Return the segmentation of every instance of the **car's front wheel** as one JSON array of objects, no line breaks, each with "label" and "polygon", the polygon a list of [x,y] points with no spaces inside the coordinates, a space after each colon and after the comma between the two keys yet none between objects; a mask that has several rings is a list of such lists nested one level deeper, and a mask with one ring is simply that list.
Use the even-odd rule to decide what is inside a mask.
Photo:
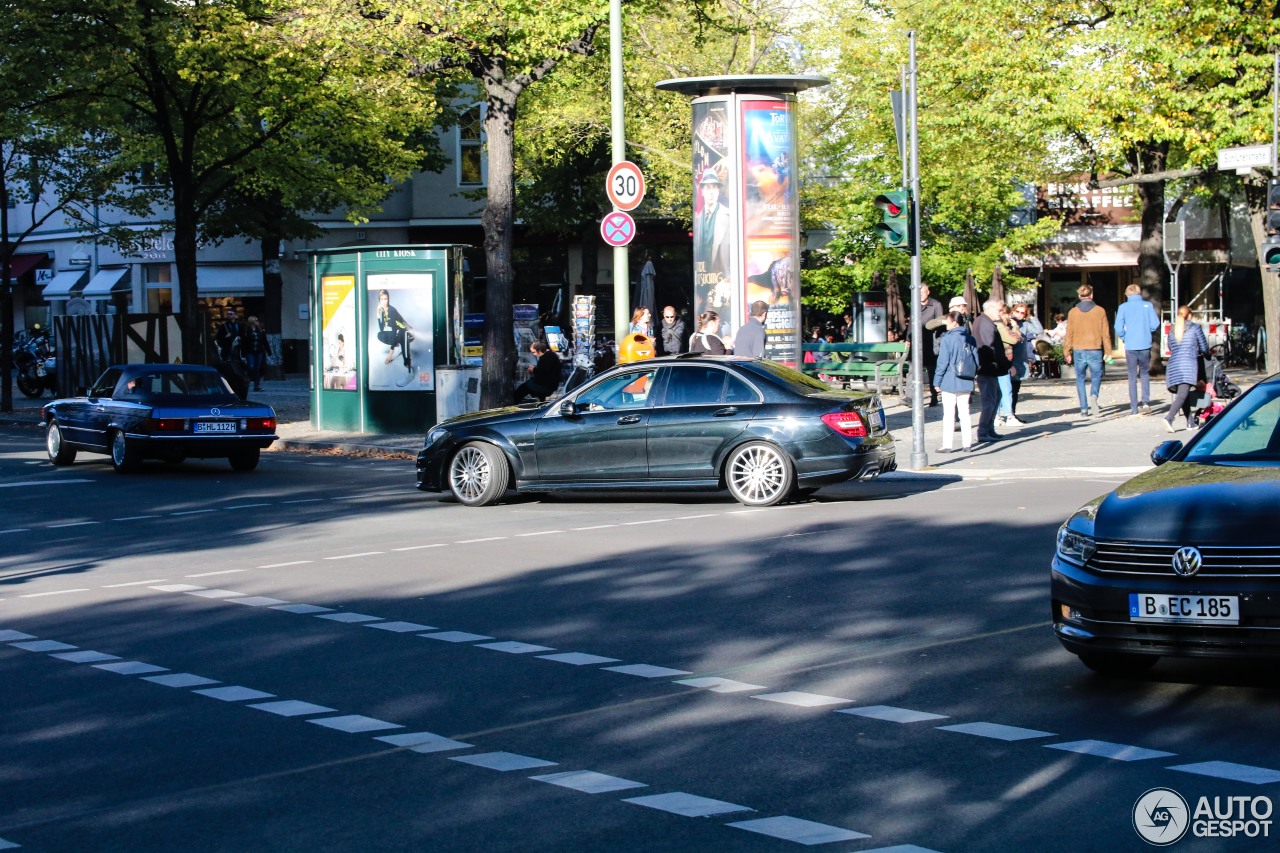
[{"label": "car's front wheel", "polygon": [[117,473],[129,473],[137,470],[141,462],[141,457],[133,443],[129,441],[122,430],[114,430],[111,436],[111,458],[113,467]]},{"label": "car's front wheel", "polygon": [[1115,652],[1083,652],[1078,655],[1082,663],[1091,670],[1103,675],[1124,677],[1138,675],[1152,668],[1158,660],[1158,656]]},{"label": "car's front wheel", "polygon": [[791,494],[795,481],[794,466],[786,453],[776,446],[763,442],[752,442],[736,449],[730,454],[725,466],[725,483],[732,496],[745,506],[772,506],[784,500]]},{"label": "car's front wheel", "polygon": [[500,450],[492,445],[481,442],[471,442],[463,446],[453,457],[449,466],[449,484],[451,492],[460,503],[469,506],[484,506],[497,502],[506,492],[510,479],[510,474],[506,459]]},{"label": "car's front wheel", "polygon": [[77,451],[65,445],[60,427],[56,420],[51,420],[46,429],[46,448],[51,463],[56,466],[64,466],[72,464],[76,459]]},{"label": "car's front wheel", "polygon": [[260,449],[255,447],[238,451],[229,456],[229,462],[233,470],[243,472],[251,471],[255,469],[259,463],[260,459]]}]

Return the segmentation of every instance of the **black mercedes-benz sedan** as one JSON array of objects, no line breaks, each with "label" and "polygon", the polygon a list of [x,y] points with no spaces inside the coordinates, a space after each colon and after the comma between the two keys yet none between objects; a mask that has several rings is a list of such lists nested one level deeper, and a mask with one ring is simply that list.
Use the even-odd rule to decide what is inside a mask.
[{"label": "black mercedes-benz sedan", "polygon": [[48,457],[55,466],[72,465],[79,451],[108,454],[116,471],[124,474],[138,468],[144,459],[151,458],[177,464],[187,458],[226,458],[236,471],[250,471],[258,465],[261,450],[275,442],[277,421],[274,410],[268,405],[240,400],[215,368],[195,365],[137,364],[110,366],[82,396],[52,401],[42,408]]},{"label": "black mercedes-benz sedan", "polygon": [[1162,656],[1188,657],[1280,656],[1280,378],[1278,374],[1258,384],[1233,402],[1186,443],[1168,440],[1151,453],[1156,466],[1075,512],[1060,528],[1051,572],[1052,620],[1059,641],[1093,670],[1117,674],[1141,672]]},{"label": "black mercedes-benz sedan", "polygon": [[709,490],[727,488],[735,499],[748,506],[768,506],[829,483],[876,475],[896,468],[894,442],[886,427],[880,399],[875,394],[838,391],[795,370],[765,360],[685,354],[628,364],[610,369],[565,396],[548,403],[485,411],[450,419],[430,430],[417,460],[418,487],[425,491],[450,491],[463,505],[482,506],[499,501],[511,485],[521,492],[553,492],[583,490]]}]

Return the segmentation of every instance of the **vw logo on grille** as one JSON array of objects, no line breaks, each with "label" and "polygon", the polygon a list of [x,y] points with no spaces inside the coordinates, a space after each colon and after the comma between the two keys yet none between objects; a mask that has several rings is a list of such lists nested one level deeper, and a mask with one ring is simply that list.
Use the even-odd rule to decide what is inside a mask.
[{"label": "vw logo on grille", "polygon": [[1190,577],[1196,575],[1202,567],[1202,555],[1196,548],[1189,546],[1184,546],[1175,553],[1172,560],[1172,567],[1175,573],[1184,577]]}]

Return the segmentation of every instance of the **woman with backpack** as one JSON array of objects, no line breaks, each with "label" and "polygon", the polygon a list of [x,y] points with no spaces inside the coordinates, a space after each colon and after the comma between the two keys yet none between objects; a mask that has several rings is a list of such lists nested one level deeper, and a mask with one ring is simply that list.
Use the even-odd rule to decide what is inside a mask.
[{"label": "woman with backpack", "polygon": [[972,421],[969,404],[977,369],[976,343],[964,324],[965,314],[957,309],[946,316],[946,331],[940,339],[937,365],[933,377],[935,388],[941,394],[942,408],[942,446],[937,449],[937,453],[949,453],[953,451],[954,432],[958,413],[961,431],[961,451],[970,452],[972,445]]}]

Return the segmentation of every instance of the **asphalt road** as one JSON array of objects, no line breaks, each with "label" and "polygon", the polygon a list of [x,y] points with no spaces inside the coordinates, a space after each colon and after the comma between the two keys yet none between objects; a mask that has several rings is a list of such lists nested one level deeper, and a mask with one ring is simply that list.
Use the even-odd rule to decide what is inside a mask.
[{"label": "asphalt road", "polygon": [[[1170,787],[1195,808],[1199,796],[1280,798],[1280,751],[1274,739],[1278,682],[1273,666],[1164,662],[1136,682],[1094,677],[1056,644],[1048,626],[1047,567],[1056,527],[1071,510],[1121,479],[1084,475],[1047,481],[900,481],[830,487],[803,504],[747,511],[724,496],[528,500],[475,510],[413,491],[412,462],[270,452],[255,473],[235,475],[222,461],[195,461],[119,477],[102,457],[55,470],[45,462],[37,429],[0,428],[0,850],[42,851],[786,851],[810,844],[828,851],[1113,851],[1149,849],[1133,828],[1135,801],[1151,788]],[[1175,850],[1275,850],[1276,826],[1267,838],[1182,838]]]}]

